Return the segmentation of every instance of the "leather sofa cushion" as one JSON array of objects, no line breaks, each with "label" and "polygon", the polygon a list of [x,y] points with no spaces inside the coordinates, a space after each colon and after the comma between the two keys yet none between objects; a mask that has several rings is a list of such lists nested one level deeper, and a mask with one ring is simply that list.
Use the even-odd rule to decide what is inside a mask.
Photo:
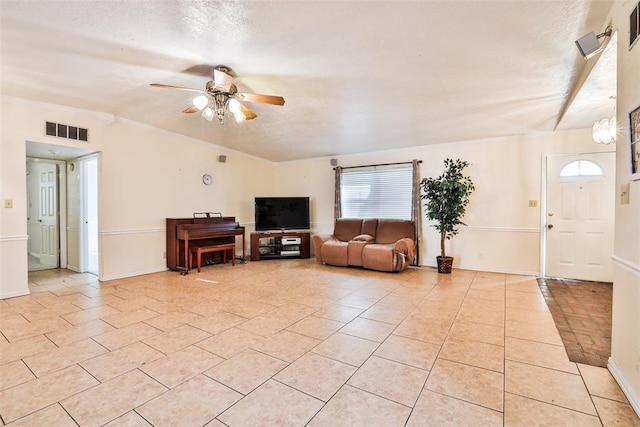
[{"label": "leather sofa cushion", "polygon": [[376,244],[387,244],[394,243],[402,238],[409,238],[413,239],[415,234],[415,224],[411,221],[396,219],[379,219],[377,229],[375,236],[376,240],[375,241]]},{"label": "leather sofa cushion", "polygon": [[348,265],[351,266],[359,266],[359,267],[363,266],[363,258],[362,253],[366,245],[368,245],[369,241],[359,241],[353,240],[348,243],[348,247],[347,251],[348,257]]},{"label": "leather sofa cushion", "polygon": [[380,271],[385,271],[390,272],[395,270],[397,255],[394,251],[394,243],[390,244],[370,244],[365,246],[362,251],[363,267]]},{"label": "leather sofa cushion", "polygon": [[378,219],[376,218],[371,218],[369,219],[364,219],[362,222],[362,228],[361,233],[363,234],[367,234],[375,237],[376,235],[376,231],[378,224]]},{"label": "leather sofa cushion", "polygon": [[371,235],[367,234],[361,234],[357,236],[356,236],[351,240],[354,241],[358,241],[370,243],[374,243],[375,239],[375,237]]},{"label": "leather sofa cushion", "polygon": [[323,262],[327,264],[338,266],[348,266],[348,242],[339,241],[333,238],[323,243],[321,250],[321,254]]},{"label": "leather sofa cushion", "polygon": [[341,218],[341,219],[336,220],[333,234],[336,239],[340,241],[346,242],[351,240],[357,235],[361,234],[362,223],[362,219]]}]

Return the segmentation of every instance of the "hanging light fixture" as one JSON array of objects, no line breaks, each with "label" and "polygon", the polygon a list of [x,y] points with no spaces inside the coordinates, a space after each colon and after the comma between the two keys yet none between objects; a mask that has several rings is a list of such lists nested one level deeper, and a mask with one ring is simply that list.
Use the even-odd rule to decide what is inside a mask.
[{"label": "hanging light fixture", "polygon": [[225,114],[229,111],[233,114],[235,119],[238,123],[244,120],[245,116],[242,112],[240,104],[237,100],[231,97],[235,92],[235,85],[233,85],[229,92],[215,91],[213,90],[206,95],[199,95],[193,98],[192,101],[193,106],[202,111],[202,117],[209,121],[212,121],[214,117],[217,117],[221,124],[224,124],[224,120]]},{"label": "hanging light fixture", "polygon": [[209,121],[212,121],[214,116],[215,116],[215,112],[212,107],[208,107],[204,109],[202,113],[202,117]]},{"label": "hanging light fixture", "polygon": [[209,100],[206,95],[199,95],[194,98],[193,97],[192,103],[198,110],[202,110],[203,109],[208,105],[209,101]]},{"label": "hanging light fixture", "polygon": [[230,112],[234,115],[235,120],[238,124],[245,120],[245,117],[243,113],[242,114],[242,109],[241,105],[239,101],[235,99],[230,99],[228,104],[228,108]]},{"label": "hanging light fixture", "polygon": [[614,110],[612,116],[609,118],[604,118],[595,122],[592,127],[592,136],[595,143],[603,144],[607,145],[613,142],[616,142],[617,133],[616,112],[615,105]]},{"label": "hanging light fixture", "polygon": [[220,123],[224,125],[224,118],[227,112],[232,113],[237,123],[254,119],[258,116],[254,112],[239,101],[267,104],[282,106],[285,102],[284,97],[278,96],[239,92],[231,73],[231,69],[220,64],[213,69],[213,79],[207,82],[204,90],[158,83],[151,83],[151,86],[201,93],[192,99],[193,106],[184,109],[182,113],[192,113],[201,112],[202,117],[209,121],[213,121],[213,117],[217,117]]}]

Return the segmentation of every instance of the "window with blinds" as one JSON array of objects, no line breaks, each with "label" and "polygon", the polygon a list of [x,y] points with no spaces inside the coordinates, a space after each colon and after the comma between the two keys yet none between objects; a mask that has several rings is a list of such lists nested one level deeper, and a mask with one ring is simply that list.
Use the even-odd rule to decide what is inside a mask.
[{"label": "window with blinds", "polygon": [[406,165],[380,166],[349,169],[344,169],[341,174],[340,191],[341,212],[343,218],[384,218],[411,219],[412,205],[412,164]]}]

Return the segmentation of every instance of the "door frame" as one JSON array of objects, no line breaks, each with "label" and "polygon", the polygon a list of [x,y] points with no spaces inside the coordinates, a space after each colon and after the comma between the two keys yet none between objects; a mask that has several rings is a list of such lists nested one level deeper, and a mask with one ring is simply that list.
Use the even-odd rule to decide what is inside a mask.
[{"label": "door frame", "polygon": [[[554,157],[570,157],[612,153],[615,155],[616,151],[614,150],[610,150],[606,151],[595,151],[572,153],[564,153],[542,154],[542,171],[541,190],[542,194],[540,212],[540,273],[541,277],[547,277],[546,271],[547,269],[547,226],[548,196],[547,192],[548,184],[548,159]],[[613,220],[615,229],[615,214]],[[613,172],[615,177],[615,169]],[[615,186],[613,190],[615,193]]]}]

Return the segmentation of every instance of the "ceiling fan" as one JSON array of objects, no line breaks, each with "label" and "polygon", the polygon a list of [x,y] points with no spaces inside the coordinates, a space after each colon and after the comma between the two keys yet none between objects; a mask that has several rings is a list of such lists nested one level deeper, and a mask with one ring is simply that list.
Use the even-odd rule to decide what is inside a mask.
[{"label": "ceiling fan", "polygon": [[243,101],[276,105],[282,106],[285,102],[284,98],[280,96],[267,95],[238,92],[237,86],[233,83],[234,79],[230,74],[231,70],[227,67],[223,66],[216,66],[213,71],[213,79],[207,82],[204,90],[156,83],[151,83],[150,86],[200,93],[192,101],[193,105],[182,111],[185,113],[194,113],[202,110],[202,117],[211,122],[216,115],[222,125],[227,110],[232,113],[237,122],[257,118],[256,114],[239,101]]}]

